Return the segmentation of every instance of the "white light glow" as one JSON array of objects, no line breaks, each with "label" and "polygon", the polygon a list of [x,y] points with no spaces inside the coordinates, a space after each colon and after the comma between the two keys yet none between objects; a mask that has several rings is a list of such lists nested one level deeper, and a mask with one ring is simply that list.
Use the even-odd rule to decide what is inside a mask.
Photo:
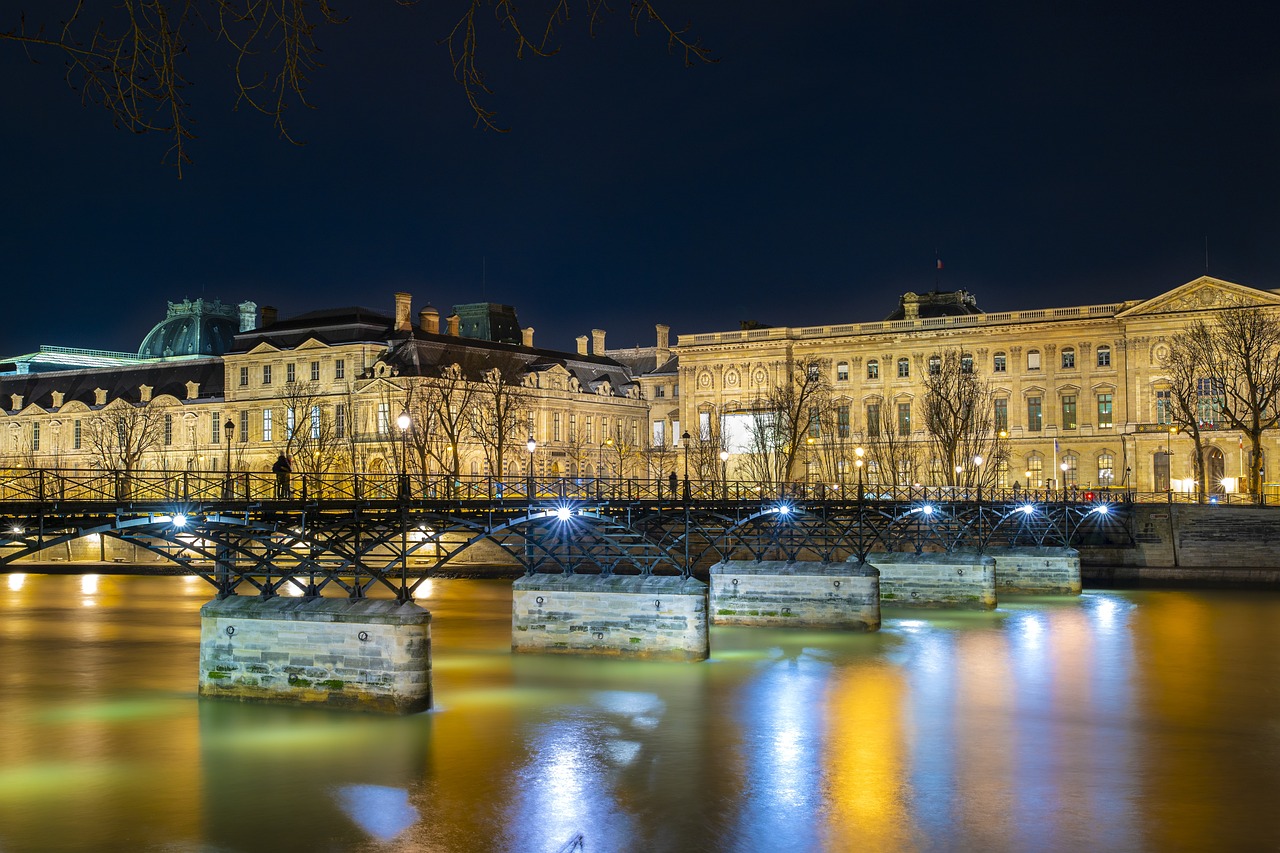
[{"label": "white light glow", "polygon": [[559,507],[556,511],[556,517],[561,521],[566,521],[571,517],[572,513],[568,507]]},{"label": "white light glow", "polygon": [[929,504],[925,504],[920,508],[920,512],[925,515],[930,516],[934,513],[935,507]]},{"label": "white light glow", "polygon": [[25,573],[13,573],[8,576],[7,584],[10,591],[16,592],[22,589],[23,586],[27,577]]},{"label": "white light glow", "polygon": [[1026,504],[1018,508],[1019,510],[1026,515],[1032,515],[1035,511],[1035,506],[1032,504]]},{"label": "white light glow", "polygon": [[183,514],[175,514],[172,519],[173,525],[179,528],[184,528],[188,522],[187,516]]},{"label": "white light glow", "polygon": [[87,595],[94,595],[98,592],[100,576],[96,574],[86,574],[81,577],[80,585],[82,594]]}]

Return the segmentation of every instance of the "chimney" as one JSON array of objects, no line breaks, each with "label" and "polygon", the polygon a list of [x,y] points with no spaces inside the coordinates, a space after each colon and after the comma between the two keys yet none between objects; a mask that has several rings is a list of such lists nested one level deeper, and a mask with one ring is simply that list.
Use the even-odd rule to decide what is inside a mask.
[{"label": "chimney", "polygon": [[603,356],[605,353],[605,330],[593,329],[591,334],[592,338],[592,355]]},{"label": "chimney", "polygon": [[412,299],[411,294],[403,292],[397,292],[395,295],[395,330],[399,332],[406,332],[411,330],[411,303]]},{"label": "chimney", "polygon": [[432,334],[439,334],[440,326],[440,319],[438,310],[429,305],[419,311],[419,322],[421,331]]},{"label": "chimney", "polygon": [[576,338],[577,348],[577,354],[582,355],[588,355],[587,346],[588,337],[587,336],[579,336]]},{"label": "chimney", "polygon": [[276,323],[278,314],[277,309],[273,306],[262,306],[261,311],[260,328],[266,328]]},{"label": "chimney", "polygon": [[669,340],[670,327],[664,324],[656,324],[656,332],[657,366],[661,366],[669,357],[670,353]]},{"label": "chimney", "polygon": [[527,327],[522,330],[522,343],[524,347],[532,348],[533,344],[535,328],[531,327]]},{"label": "chimney", "polygon": [[460,317],[455,313],[446,318],[448,333],[451,336],[457,337],[460,333]]},{"label": "chimney", "polygon": [[258,323],[257,314],[257,305],[251,301],[247,301],[239,304],[239,331],[244,332],[249,331],[257,327]]}]

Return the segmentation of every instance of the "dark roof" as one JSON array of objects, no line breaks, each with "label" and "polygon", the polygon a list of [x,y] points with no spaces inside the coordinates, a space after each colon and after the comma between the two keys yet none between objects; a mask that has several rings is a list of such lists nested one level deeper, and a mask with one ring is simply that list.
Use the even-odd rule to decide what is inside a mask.
[{"label": "dark roof", "polygon": [[886,318],[886,321],[907,319],[906,303],[913,302],[918,306],[918,318],[928,318],[952,316],[973,315],[984,313],[976,306],[976,298],[964,290],[944,292],[935,290],[924,294],[907,293],[901,296],[898,308]]},{"label": "dark roof", "polygon": [[10,412],[11,395],[17,394],[23,397],[23,407],[34,404],[47,408],[52,407],[52,392],[64,393],[64,404],[79,401],[91,407],[96,406],[94,390],[98,388],[106,389],[108,402],[123,397],[133,403],[139,402],[139,385],[151,385],[153,398],[167,393],[183,401],[187,395],[186,382],[198,382],[200,399],[223,397],[224,388],[224,371],[221,359],[211,358],[160,363],[132,368],[108,368],[26,374],[0,377],[0,407]]},{"label": "dark roof", "polygon": [[275,322],[268,326],[237,334],[227,353],[246,353],[265,341],[281,349],[290,349],[312,338],[331,345],[362,342],[384,343],[394,335],[394,318],[368,308],[350,307],[319,310]]},{"label": "dark roof", "polygon": [[460,364],[469,377],[474,378],[488,370],[506,363],[526,371],[542,371],[561,364],[585,386],[606,377],[615,389],[620,389],[633,381],[627,368],[613,359],[601,356],[573,354],[481,340],[415,332],[391,349],[382,360],[398,369],[403,375],[438,376],[441,369],[455,363]]}]

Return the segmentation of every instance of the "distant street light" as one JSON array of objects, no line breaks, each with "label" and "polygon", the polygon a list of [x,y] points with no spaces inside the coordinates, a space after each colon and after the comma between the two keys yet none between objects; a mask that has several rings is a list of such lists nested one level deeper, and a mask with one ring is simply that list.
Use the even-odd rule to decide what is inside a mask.
[{"label": "distant street light", "polygon": [[536,440],[531,433],[526,443],[526,447],[529,455],[527,474],[527,499],[532,502],[534,495],[533,491],[534,485],[534,475],[533,471],[534,461],[534,456],[537,446]]},{"label": "distant street light", "polygon": [[722,465],[722,500],[728,501],[727,490],[727,461],[729,457],[729,453],[726,449],[722,449],[719,454]]},{"label": "distant street light", "polygon": [[683,491],[683,500],[687,503],[690,499],[689,464],[688,458],[689,452],[689,445],[691,438],[689,431],[685,431],[681,437],[684,448],[684,468]]},{"label": "distant street light", "polygon": [[400,483],[400,496],[402,500],[407,500],[409,496],[409,479],[407,463],[407,436],[413,420],[406,408],[397,416],[396,423],[401,432],[402,444],[402,453]]},{"label": "distant street light", "polygon": [[226,441],[226,452],[225,471],[223,495],[223,499],[231,499],[233,492],[231,465],[231,446],[235,428],[234,423],[229,417],[223,425],[223,430]]},{"label": "distant street light", "polygon": [[859,499],[863,497],[864,493],[863,476],[865,451],[863,447],[859,446],[854,450],[856,458],[855,463],[858,473]]}]

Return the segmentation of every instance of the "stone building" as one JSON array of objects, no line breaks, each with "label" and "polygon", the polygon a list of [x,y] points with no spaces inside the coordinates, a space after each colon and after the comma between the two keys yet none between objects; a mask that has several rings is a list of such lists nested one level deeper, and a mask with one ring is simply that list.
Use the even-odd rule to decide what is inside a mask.
[{"label": "stone building", "polygon": [[[922,408],[927,379],[947,350],[960,353],[964,367],[991,384],[994,428],[1002,432],[1004,453],[987,481],[1002,486],[1132,487],[1141,490],[1194,491],[1195,469],[1191,441],[1170,429],[1169,382],[1161,365],[1170,341],[1196,320],[1233,306],[1280,307],[1280,291],[1262,290],[1204,276],[1148,300],[985,314],[970,293],[904,294],[897,309],[884,321],[682,334],[678,341],[679,412],[672,426],[665,405],[654,409],[655,427],[679,435],[683,423],[695,442],[729,450],[728,477],[742,474],[751,449],[742,441],[743,425],[772,389],[788,382],[796,365],[822,372],[834,411],[833,428],[811,433],[788,477],[854,482],[857,450],[863,448],[866,482],[938,485],[952,480],[928,451]],[[1252,461],[1239,433],[1208,421],[1203,426],[1206,480],[1211,491],[1237,491]],[[921,449],[908,471],[892,471],[872,454],[877,424]],[[1277,451],[1275,435],[1269,435],[1259,465],[1265,474],[1265,455]],[[810,464],[823,453],[836,456],[834,467]]]}]

